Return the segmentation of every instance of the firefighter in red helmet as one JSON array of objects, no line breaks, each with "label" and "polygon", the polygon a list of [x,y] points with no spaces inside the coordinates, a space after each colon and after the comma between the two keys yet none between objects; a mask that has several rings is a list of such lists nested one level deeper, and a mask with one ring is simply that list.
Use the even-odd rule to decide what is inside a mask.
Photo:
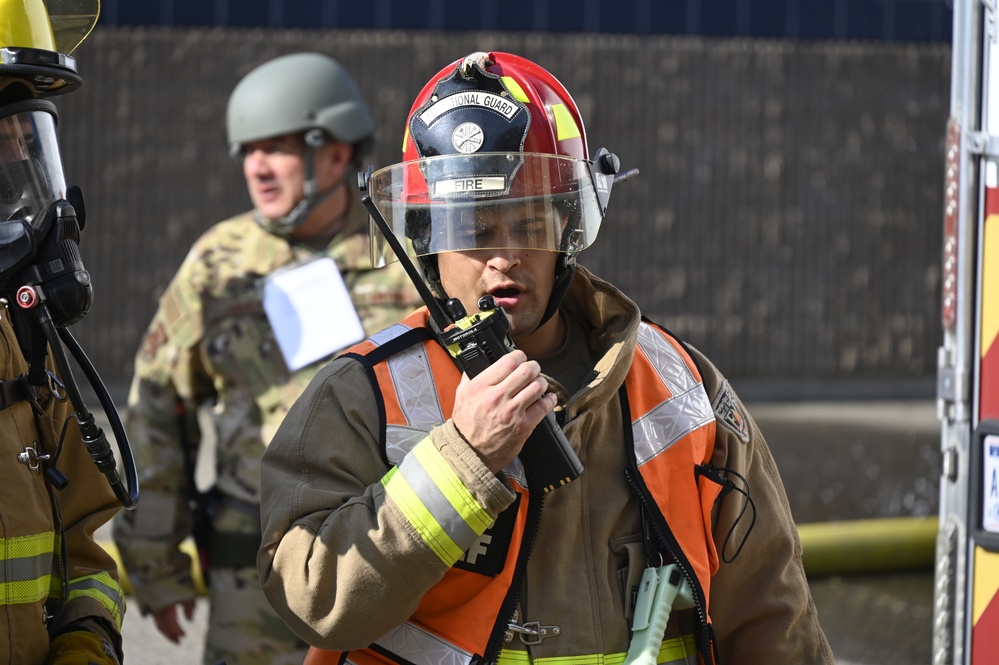
[{"label": "firefighter in red helmet", "polygon": [[0,567],[1,596],[0,665],[83,664],[118,665],[122,656],[120,631],[125,605],[115,562],[93,538],[93,532],[120,508],[111,487],[91,460],[80,431],[95,431],[93,421],[80,418],[79,402],[67,396],[67,387],[76,388],[59,359],[60,341],[41,333],[65,327],[84,316],[92,300],[89,278],[76,249],[83,220],[82,200],[65,184],[56,134],[56,107],[49,98],[75,89],[82,82],[70,52],[86,37],[98,15],[98,0],[0,0],[0,450],[3,454],[0,489]]},{"label": "firefighter in red helmet", "polygon": [[[497,52],[472,54],[445,67],[422,89],[408,117],[403,162],[367,175],[368,206],[396,259],[417,261],[410,274],[424,280],[428,306],[350,350],[319,374],[288,415],[264,456],[262,469],[263,545],[257,562],[267,598],[294,630],[314,646],[306,663],[382,662],[418,664],[579,660],[633,663],[834,663],[816,614],[800,559],[800,544],[767,443],[727,381],[705,356],[648,319],[618,290],[576,263],[579,253],[593,242],[603,221],[620,162],[605,150],[589,155],[582,118],[569,93],[547,70],[520,56]],[[559,430],[581,462],[582,473],[551,486],[540,484],[535,435],[554,411]],[[470,377],[463,354],[484,351],[464,344],[469,332],[498,314],[509,323],[510,347]],[[458,332],[451,334],[435,319],[438,309],[452,313]]]}]

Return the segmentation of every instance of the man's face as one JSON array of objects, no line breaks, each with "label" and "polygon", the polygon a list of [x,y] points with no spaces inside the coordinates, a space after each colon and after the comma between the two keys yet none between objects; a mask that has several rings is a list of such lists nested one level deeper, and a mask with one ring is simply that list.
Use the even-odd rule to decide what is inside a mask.
[{"label": "man's face", "polygon": [[30,111],[11,116],[0,118],[0,220],[6,220],[16,217],[28,219],[50,202],[63,196],[65,188],[55,131],[55,118],[46,111]]},{"label": "man's face", "polygon": [[255,208],[266,219],[275,220],[286,216],[304,197],[305,172],[304,163],[304,141],[300,135],[287,135],[248,143],[243,146],[243,170],[249,194]]},{"label": "man's face", "polygon": [[0,165],[4,165],[22,161],[28,158],[28,142],[33,142],[34,138],[33,128],[26,117],[18,115],[10,116],[0,119]]},{"label": "man's face", "polygon": [[554,284],[555,265],[559,255],[553,251],[523,248],[523,237],[540,232],[548,223],[543,219],[519,219],[505,207],[481,208],[476,214],[475,224],[478,234],[487,235],[478,241],[479,245],[492,245],[500,248],[444,252],[437,255],[441,283],[448,296],[459,298],[469,313],[478,311],[477,302],[483,295],[492,295],[511,319],[511,336],[516,340],[530,335],[536,330],[547,307]]}]

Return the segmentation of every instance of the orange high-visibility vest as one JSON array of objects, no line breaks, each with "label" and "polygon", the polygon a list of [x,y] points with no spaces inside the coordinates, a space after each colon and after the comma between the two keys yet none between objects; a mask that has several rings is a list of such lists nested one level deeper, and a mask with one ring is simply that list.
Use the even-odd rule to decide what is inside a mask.
[{"label": "orange high-visibility vest", "polygon": [[[623,434],[634,457],[633,480],[661,535],[691,582],[702,627],[696,641],[702,660],[713,664],[713,636],[708,615],[709,582],[719,565],[713,541],[711,511],[722,487],[696,471],[712,458],[716,421],[698,369],[680,342],[652,324],[642,322],[633,361],[625,382],[623,403],[630,412],[631,427]],[[466,665],[503,660],[500,648],[508,619],[513,615],[516,589],[526,568],[525,535],[537,527],[540,501],[534,500],[519,459],[503,470],[519,498],[510,509],[517,512],[505,562],[498,575],[488,576],[453,566],[423,598],[417,610],[407,621],[365,649],[343,653],[312,648],[304,665],[372,665],[386,663],[421,665]],[[396,465],[452,413],[460,373],[447,351],[440,346],[427,326],[428,312],[422,308],[399,323],[346,352],[372,369],[384,425],[382,438],[388,460]]]}]

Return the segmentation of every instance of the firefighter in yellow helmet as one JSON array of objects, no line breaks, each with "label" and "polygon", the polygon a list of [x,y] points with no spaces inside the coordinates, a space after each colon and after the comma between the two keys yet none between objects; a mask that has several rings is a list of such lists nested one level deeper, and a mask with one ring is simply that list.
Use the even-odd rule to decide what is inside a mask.
[{"label": "firefighter in yellow helmet", "polygon": [[[115,493],[87,452],[94,442],[107,443],[102,434],[93,439],[80,432],[97,431],[92,419],[81,418],[79,394],[70,372],[64,371],[65,351],[50,333],[60,331],[86,314],[93,294],[77,248],[83,220],[82,200],[64,182],[56,134],[56,110],[49,97],[73,90],[82,82],[70,53],[88,33],[98,17],[99,0],[0,0],[0,476],[0,584],[0,665],[79,664],[117,665],[123,660],[120,631],[125,605],[115,562],[93,539],[93,532],[120,508]],[[113,468],[114,458],[104,458]]]}]

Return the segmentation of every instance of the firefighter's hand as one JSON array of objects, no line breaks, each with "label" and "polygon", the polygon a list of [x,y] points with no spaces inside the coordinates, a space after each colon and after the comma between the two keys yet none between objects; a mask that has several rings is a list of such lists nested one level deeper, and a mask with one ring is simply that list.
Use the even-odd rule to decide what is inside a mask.
[{"label": "firefighter's hand", "polygon": [[545,416],[555,408],[558,398],[548,391],[548,381],[541,375],[539,363],[528,360],[523,350],[514,350],[470,380],[464,375],[456,391],[452,421],[457,430],[476,451],[488,468],[495,474],[516,457],[529,436]]},{"label": "firefighter's hand", "polygon": [[97,634],[86,630],[75,630],[58,635],[51,643],[46,665],[120,665],[112,646]]},{"label": "firefighter's hand", "polygon": [[153,616],[157,629],[170,641],[178,644],[185,633],[178,619],[177,608],[182,606],[185,618],[189,621],[192,619],[194,610],[194,600],[190,599],[185,601],[165,606],[153,612]]}]

